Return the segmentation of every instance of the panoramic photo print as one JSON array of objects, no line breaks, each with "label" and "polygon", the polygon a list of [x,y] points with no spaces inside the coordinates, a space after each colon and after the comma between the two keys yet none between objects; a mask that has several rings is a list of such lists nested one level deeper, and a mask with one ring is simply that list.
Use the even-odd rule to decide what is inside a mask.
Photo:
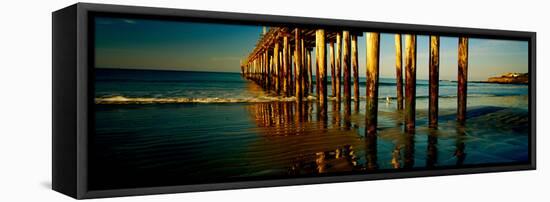
[{"label": "panoramic photo print", "polygon": [[529,163],[529,41],[464,36],[424,35],[412,33],[390,33],[308,26],[229,24],[159,19],[110,17],[96,16],[93,21],[94,39],[93,101],[94,133],[89,138],[89,188],[95,190],[259,180],[348,175],[366,175],[373,173],[464,168]]}]

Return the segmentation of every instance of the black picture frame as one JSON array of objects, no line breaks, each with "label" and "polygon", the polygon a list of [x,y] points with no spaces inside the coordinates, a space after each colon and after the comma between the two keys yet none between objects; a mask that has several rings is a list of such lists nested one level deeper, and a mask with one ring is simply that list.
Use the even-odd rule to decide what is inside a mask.
[{"label": "black picture frame", "polygon": [[[53,120],[52,125],[52,189],[78,199],[105,197],[158,194],[233,189],[343,182],[418,177],[528,170],[536,170],[536,32],[528,32],[422,25],[327,19],[223,12],[113,5],[82,3],[78,3],[52,13],[52,86],[53,90],[52,99]],[[418,170],[377,173],[361,175],[344,175],[308,178],[281,179],[173,186],[138,188],[94,191],[87,188],[88,138],[93,131],[93,103],[93,63],[90,59],[93,55],[90,19],[96,13],[125,16],[137,16],[162,19],[191,20],[222,23],[257,24],[267,25],[276,24],[284,24],[304,26],[343,27],[365,31],[374,30],[378,32],[392,32],[454,36],[466,35],[470,37],[498,39],[516,39],[529,41],[529,118],[530,123],[529,134],[529,163],[518,165],[502,165],[486,167],[468,167],[438,170]]]}]

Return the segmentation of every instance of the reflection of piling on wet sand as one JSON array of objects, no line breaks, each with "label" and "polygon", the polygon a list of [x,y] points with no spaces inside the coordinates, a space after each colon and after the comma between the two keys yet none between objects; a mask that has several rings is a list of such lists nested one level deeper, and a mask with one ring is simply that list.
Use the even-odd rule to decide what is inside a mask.
[{"label": "reflection of piling on wet sand", "polygon": [[433,129],[430,129],[428,137],[427,156],[426,163],[426,167],[430,168],[434,167],[437,163],[437,157],[438,159],[437,152],[437,141],[438,143],[437,136],[437,131]]},{"label": "reflection of piling on wet sand", "polygon": [[[297,155],[307,155],[307,158],[297,157],[296,161],[292,164],[289,172],[296,174],[302,173],[316,173],[359,170],[375,170],[380,168],[378,140],[387,141],[389,137],[396,142],[391,153],[391,164],[394,169],[409,169],[423,165],[415,165],[415,137],[414,133],[401,134],[400,129],[394,128],[395,132],[388,131],[377,134],[369,134],[365,131],[365,137],[357,138],[358,130],[355,125],[359,119],[351,117],[351,110],[343,110],[349,112],[343,114],[339,113],[340,104],[334,100],[331,103],[330,121],[320,116],[312,118],[312,114],[318,114],[318,104],[311,102],[302,102],[300,107],[297,102],[277,102],[255,103],[247,106],[250,115],[258,127],[257,132],[272,142],[274,138],[279,138],[279,142],[272,146],[278,148],[293,147],[297,145],[308,145],[305,153],[291,152]],[[425,168],[432,168],[438,165],[438,142],[439,130],[435,128],[428,128]],[[464,140],[466,131],[464,127],[458,126],[456,131],[458,135],[452,155],[456,158],[456,166],[462,165],[466,157]],[[354,152],[351,158],[338,159],[339,154],[344,154],[347,149],[339,151],[332,150],[332,148],[344,148],[346,144],[352,146],[351,150],[364,151],[364,155],[359,156]],[[326,142],[319,144],[317,138],[327,138]],[[386,136],[388,134],[398,134],[397,136]],[[340,168],[332,168],[336,165]]]},{"label": "reflection of piling on wet sand", "polygon": [[458,137],[456,143],[456,149],[454,155],[457,159],[456,165],[460,167],[463,163],[465,159],[466,154],[465,151],[465,144],[463,140],[463,139],[465,135],[465,129],[462,123],[458,123],[457,131]]},{"label": "reflection of piling on wet sand", "polygon": [[[278,152],[290,155],[292,160],[288,171],[290,175],[308,174],[334,172],[341,172],[361,170],[362,165],[359,165],[358,161],[361,157],[357,156],[356,149],[363,150],[364,144],[354,133],[346,132],[342,133],[341,127],[335,126],[340,124],[339,115],[332,117],[332,127],[327,127],[328,123],[322,120],[314,119],[310,119],[310,102],[302,102],[299,108],[299,103],[293,102],[267,102],[265,103],[255,103],[247,106],[249,113],[256,123],[258,127],[258,133],[266,138],[271,140],[268,144],[274,148]],[[338,105],[332,105],[333,112],[337,110]],[[307,147],[300,147],[301,144],[307,145]],[[301,108],[302,112],[295,111]],[[376,153],[370,153],[371,156]]]}]

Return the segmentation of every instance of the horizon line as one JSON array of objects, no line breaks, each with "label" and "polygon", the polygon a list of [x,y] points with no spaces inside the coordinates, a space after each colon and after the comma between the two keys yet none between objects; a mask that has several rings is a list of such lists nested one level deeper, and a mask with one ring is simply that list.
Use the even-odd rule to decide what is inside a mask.
[{"label": "horizon line", "polygon": [[[124,70],[128,70],[149,71],[164,71],[185,72],[194,72],[215,73],[230,73],[241,74],[241,72],[227,71],[210,71],[192,70],[172,69],[169,68],[165,69],[160,68],[152,69],[143,69],[139,68],[123,67],[95,67],[93,68],[102,69],[107,69]],[[455,82],[458,80],[445,79],[441,79],[440,77],[439,81],[448,81]],[[381,75],[380,79],[381,78],[388,79],[394,79],[394,77],[393,76],[387,77]],[[483,82],[488,80],[469,80],[469,82]],[[428,76],[427,78],[419,78],[422,80],[429,80]],[[327,74],[327,79],[328,79],[332,76],[329,74]],[[366,78],[366,76],[359,76],[359,78]],[[418,75],[416,79],[419,79]],[[505,74],[506,74],[510,72],[506,72]],[[146,68],[148,67],[144,67],[142,68]]]}]

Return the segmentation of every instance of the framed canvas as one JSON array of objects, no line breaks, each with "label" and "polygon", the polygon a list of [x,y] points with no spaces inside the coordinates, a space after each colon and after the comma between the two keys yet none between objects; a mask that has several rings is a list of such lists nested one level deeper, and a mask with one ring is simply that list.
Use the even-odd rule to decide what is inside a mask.
[{"label": "framed canvas", "polygon": [[53,12],[53,189],[75,198],[90,198],[323,183],[525,170],[535,169],[535,111],[536,32],[527,32],[297,17],[79,3]]}]

